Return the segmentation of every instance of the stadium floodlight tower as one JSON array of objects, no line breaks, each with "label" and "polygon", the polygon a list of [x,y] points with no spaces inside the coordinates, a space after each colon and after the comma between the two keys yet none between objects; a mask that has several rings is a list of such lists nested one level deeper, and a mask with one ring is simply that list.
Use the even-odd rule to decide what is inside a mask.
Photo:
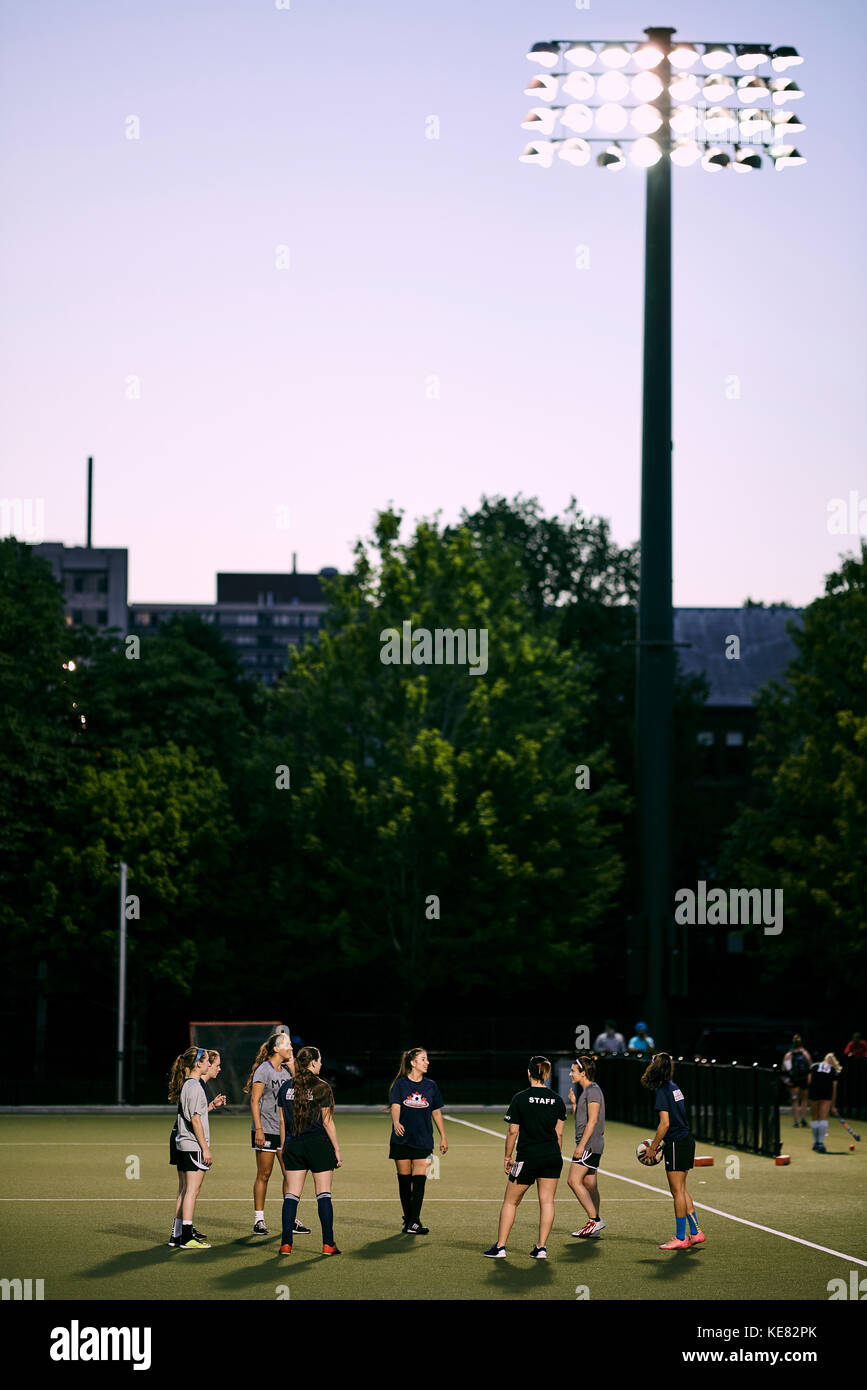
[{"label": "stadium floodlight tower", "polygon": [[555,157],[578,168],[590,163],[595,145],[597,166],[619,172],[629,162],[646,170],[646,194],[640,566],[637,640],[636,768],[641,872],[641,915],[646,933],[645,1012],[655,1039],[667,1043],[669,982],[666,967],[674,930],[671,884],[670,806],[674,661],[672,590],[671,455],[671,166],[698,163],[708,172],[754,173],[768,162],[779,171],[805,163],[792,140],[803,129],[795,103],[804,94],[788,73],[803,61],[794,48],[763,43],[674,42],[674,28],[651,27],[643,40],[553,40],[533,44],[526,57],[539,67],[524,92],[536,102],[521,125],[533,135],[520,157],[523,162],[550,167]]}]

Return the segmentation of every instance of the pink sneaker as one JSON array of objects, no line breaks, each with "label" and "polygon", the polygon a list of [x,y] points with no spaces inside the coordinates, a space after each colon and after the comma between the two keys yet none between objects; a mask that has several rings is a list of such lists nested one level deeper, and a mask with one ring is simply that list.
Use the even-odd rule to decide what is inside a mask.
[{"label": "pink sneaker", "polygon": [[689,1239],[678,1240],[675,1236],[665,1243],[658,1247],[663,1250],[688,1249],[690,1244]]},{"label": "pink sneaker", "polygon": [[690,1245],[697,1245],[705,1243],[706,1238],[704,1233],[700,1230],[697,1233],[689,1235],[687,1238]]}]

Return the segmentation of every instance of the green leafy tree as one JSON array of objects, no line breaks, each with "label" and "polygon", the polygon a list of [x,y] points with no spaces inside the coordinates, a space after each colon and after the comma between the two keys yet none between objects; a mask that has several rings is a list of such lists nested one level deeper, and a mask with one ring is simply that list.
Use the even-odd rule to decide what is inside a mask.
[{"label": "green leafy tree", "polygon": [[774,985],[786,976],[788,995],[843,1006],[862,1001],[867,983],[867,913],[864,890],[867,875],[867,545],[862,544],[860,555],[844,557],[838,570],[827,577],[824,594],[804,609],[803,627],[789,626],[797,651],[783,682],[770,684],[759,696],[759,733],[755,742],[755,796],[729,832],[720,874],[745,886],[775,886],[784,891],[784,930],[778,938],[753,933],[753,946],[765,980]]}]

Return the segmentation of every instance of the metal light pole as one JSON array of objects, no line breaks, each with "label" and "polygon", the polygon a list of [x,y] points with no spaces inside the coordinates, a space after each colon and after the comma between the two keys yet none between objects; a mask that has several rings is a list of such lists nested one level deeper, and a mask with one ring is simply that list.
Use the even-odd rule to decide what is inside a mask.
[{"label": "metal light pole", "polygon": [[[655,1040],[664,1046],[668,1036],[669,963],[674,943],[670,822],[674,661],[672,593],[672,516],[671,167],[700,161],[707,172],[758,170],[766,153],[779,171],[805,162],[793,145],[782,143],[804,128],[792,111],[783,109],[803,94],[788,77],[762,77],[757,70],[768,65],[778,75],[802,61],[794,48],[755,44],[673,42],[674,28],[650,27],[645,40],[553,40],[534,44],[526,56],[549,71],[532,78],[525,94],[549,104],[566,95],[571,104],[532,108],[522,125],[535,136],[552,136],[557,123],[570,134],[532,140],[521,156],[522,161],[549,167],[556,155],[576,167],[589,164],[594,144],[603,146],[596,163],[612,171],[626,165],[624,145],[632,147],[632,161],[646,169],[645,259],[640,562],[636,675],[636,773],[640,875],[640,914],[646,942],[645,1014]],[[723,71],[734,62],[740,72],[730,75]],[[621,136],[630,124],[637,135]],[[627,95],[638,105],[620,105]]]},{"label": "metal light pole", "polygon": [[123,862],[119,863],[120,874],[119,933],[118,1015],[116,1104],[123,1104],[123,1088],[125,1032],[126,980],[126,955],[127,945],[126,922],[126,911],[127,864]]}]

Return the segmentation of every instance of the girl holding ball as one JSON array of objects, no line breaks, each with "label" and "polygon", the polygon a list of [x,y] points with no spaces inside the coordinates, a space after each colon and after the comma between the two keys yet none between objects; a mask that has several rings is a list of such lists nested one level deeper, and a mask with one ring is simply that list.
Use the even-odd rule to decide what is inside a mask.
[{"label": "girl holding ball", "polygon": [[655,1163],[658,1148],[663,1145],[666,1174],[674,1202],[676,1228],[675,1237],[660,1245],[661,1250],[687,1249],[692,1245],[704,1244],[705,1236],[699,1227],[692,1200],[686,1188],[686,1175],[694,1167],[695,1141],[690,1132],[686,1115],[685,1097],[673,1077],[673,1059],[669,1053],[655,1054],[641,1078],[641,1085],[654,1092],[654,1105],[658,1119],[657,1131],[650,1143],[643,1161],[649,1164]]}]

